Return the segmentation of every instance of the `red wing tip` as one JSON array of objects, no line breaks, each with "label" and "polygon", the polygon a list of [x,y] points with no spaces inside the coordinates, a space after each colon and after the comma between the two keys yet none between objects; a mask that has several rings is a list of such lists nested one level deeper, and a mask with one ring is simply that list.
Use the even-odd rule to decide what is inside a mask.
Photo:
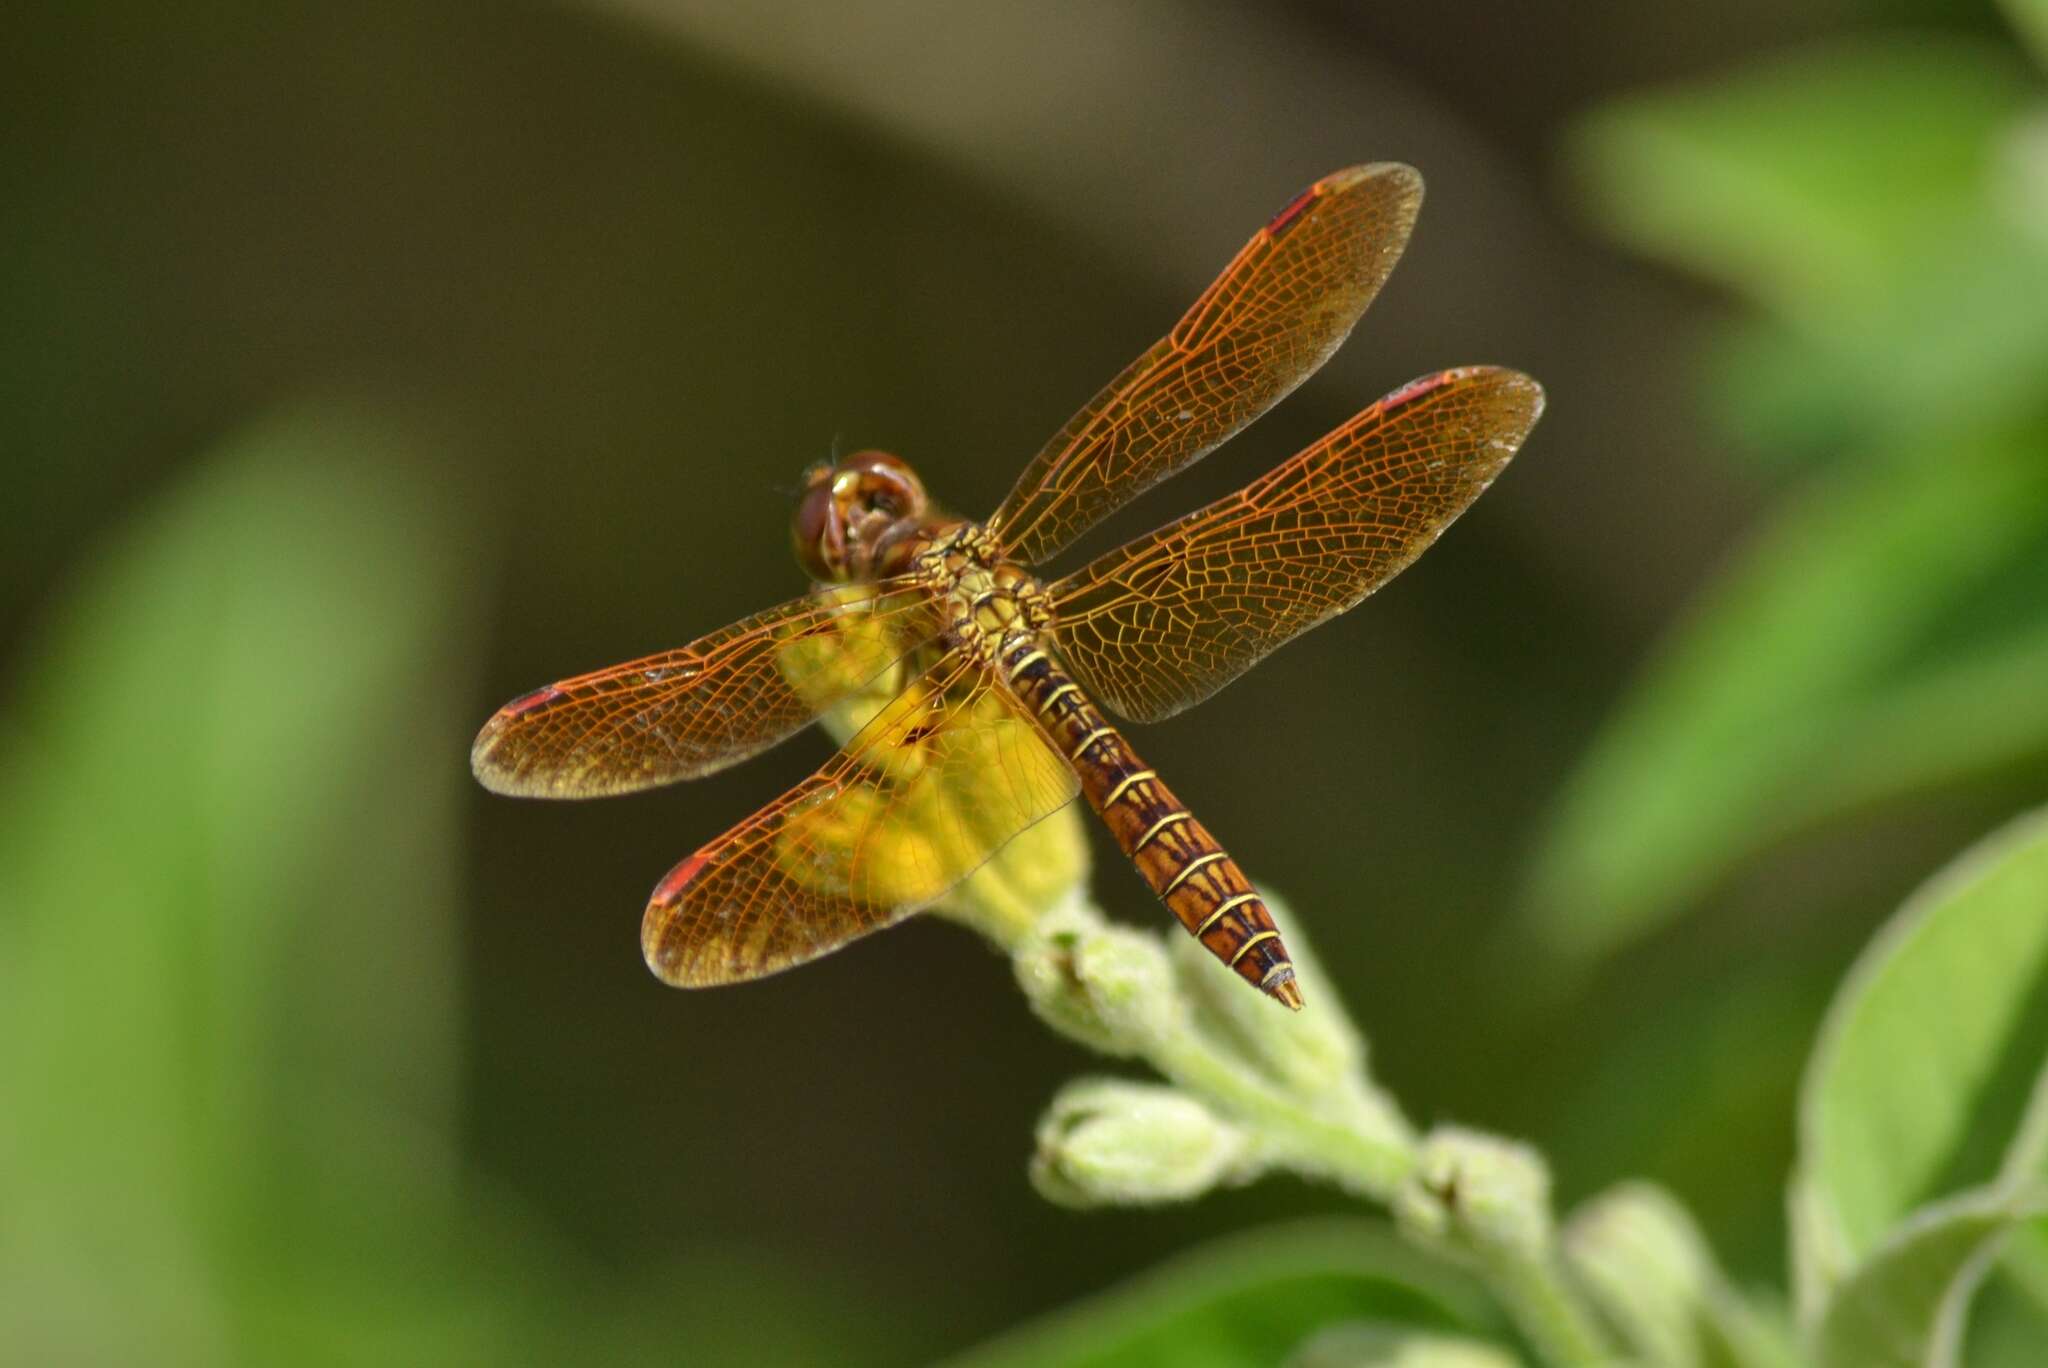
[{"label": "red wing tip", "polygon": [[1376,180],[1420,191],[1424,184],[1422,174],[1413,166],[1395,161],[1386,161],[1351,166],[1332,173],[1317,181],[1314,187],[1327,193],[1348,188],[1367,180]]},{"label": "red wing tip", "polygon": [[564,691],[558,686],[552,684],[522,695],[503,706],[494,717],[493,721],[514,719],[545,705],[562,696]]},{"label": "red wing tip", "polygon": [[1542,412],[1546,396],[1540,384],[1522,373],[1495,366],[1477,365],[1450,368],[1411,380],[1380,399],[1377,406],[1384,414],[1450,385],[1488,381],[1507,391],[1521,391],[1528,396],[1533,410],[1531,421]]},{"label": "red wing tip", "polygon": [[1385,396],[1378,402],[1382,412],[1389,412],[1463,378],[1473,373],[1474,368],[1453,368],[1413,379]]},{"label": "red wing tip", "polygon": [[1425,194],[1425,179],[1415,167],[1399,162],[1378,162],[1348,167],[1324,177],[1309,189],[1326,197],[1348,192],[1369,183],[1378,194],[1387,199],[1408,202],[1409,208],[1403,217],[1411,224]]},{"label": "red wing tip", "polygon": [[665,875],[651,895],[642,920],[641,941],[644,962],[656,978],[673,987],[703,987],[728,980],[719,977],[703,978],[701,964],[691,966],[683,963],[684,937],[678,933],[675,914],[683,893],[709,862],[709,853],[700,851],[680,863]]},{"label": "red wing tip", "polygon": [[1265,226],[1265,232],[1276,240],[1284,235],[1299,217],[1322,193],[1331,178],[1327,178],[1303,190],[1287,203]]},{"label": "red wing tip", "polygon": [[677,865],[657,885],[650,899],[650,910],[658,908],[663,909],[673,907],[687,887],[708,863],[708,854],[700,851]]},{"label": "red wing tip", "polygon": [[650,971],[663,982],[678,987],[698,986],[687,980],[686,971],[679,969],[680,943],[669,934],[674,925],[671,915],[685,890],[709,862],[708,852],[700,851],[674,866],[655,887],[644,914],[641,931],[643,957]]},{"label": "red wing tip", "polygon": [[490,791],[513,796],[529,796],[535,791],[532,787],[521,783],[512,768],[494,760],[494,755],[507,730],[515,721],[563,696],[565,692],[553,684],[520,696],[500,708],[484,725],[474,740],[470,757],[472,773]]},{"label": "red wing tip", "polygon": [[1419,201],[1423,188],[1423,179],[1415,168],[1399,162],[1381,162],[1348,167],[1320,178],[1296,195],[1265,226],[1264,231],[1275,240],[1284,236],[1317,199],[1341,193],[1368,181],[1381,183],[1398,195]]}]

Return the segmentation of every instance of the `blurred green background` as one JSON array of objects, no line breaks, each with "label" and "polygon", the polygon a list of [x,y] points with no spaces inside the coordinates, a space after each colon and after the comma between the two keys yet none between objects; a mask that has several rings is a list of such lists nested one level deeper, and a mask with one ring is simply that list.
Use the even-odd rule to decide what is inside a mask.
[{"label": "blurred green background", "polygon": [[[770,982],[701,996],[662,989],[639,960],[638,909],[669,864],[818,763],[811,735],[718,779],[630,800],[558,807],[488,798],[466,773],[471,734],[497,704],[549,679],[672,645],[801,590],[783,528],[804,465],[859,445],[902,452],[951,506],[987,511],[1047,433],[1174,318],[1253,229],[1316,175],[1359,160],[1412,162],[1430,193],[1406,260],[1352,342],[1292,402],[1086,543],[1095,550],[1239,484],[1404,380],[1448,364],[1502,362],[1542,379],[1551,407],[1524,454],[1439,549],[1372,604],[1137,742],[1250,869],[1297,908],[1411,1114],[1527,1136],[1549,1152],[1565,1200],[1636,1173],[1686,1198],[1740,1280],[1781,1279],[1792,1091],[1831,987],[1869,932],[1927,869],[2048,787],[2048,184],[2042,77],[2019,36],[2039,7],[1868,0],[1679,7],[1500,3],[1456,12],[1350,3],[975,7],[623,0],[592,6],[33,5],[13,14],[0,84],[0,938],[0,1356],[14,1362],[617,1361],[900,1363],[957,1351],[1221,1233],[1339,1207],[1331,1194],[1272,1183],[1183,1210],[1080,1216],[1040,1202],[1022,1172],[1039,1107],[1087,1058],[1030,1019],[996,954],[951,926],[918,924]],[[1102,903],[1148,924],[1158,911],[1102,839]]]}]

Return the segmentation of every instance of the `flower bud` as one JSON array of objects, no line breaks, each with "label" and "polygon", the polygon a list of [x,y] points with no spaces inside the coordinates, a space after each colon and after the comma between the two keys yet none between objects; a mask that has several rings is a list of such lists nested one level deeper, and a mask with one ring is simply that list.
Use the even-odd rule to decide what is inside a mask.
[{"label": "flower bud", "polygon": [[1080,1043],[1112,1056],[1141,1054],[1185,1022],[1185,1008],[1178,995],[1165,951],[1156,935],[1111,925],[1091,909],[1076,902],[1040,919],[1013,954],[1013,970],[1034,1010],[1046,1022]]},{"label": "flower bud", "polygon": [[1425,1240],[1483,1256],[1504,1254],[1527,1259],[1544,1257],[1552,1234],[1548,1172],[1540,1156],[1528,1146],[1456,1127],[1439,1127],[1423,1139],[1415,1168],[1393,1199],[1394,1216],[1404,1230]]},{"label": "flower bud", "polygon": [[1647,1183],[1628,1183],[1616,1187],[1582,1205],[1566,1224],[1562,1239],[1566,1261],[1580,1284],[1635,1356],[1643,1361],[1686,1368],[1744,1357],[1727,1352],[1744,1334],[1740,1312],[1701,1235],[1686,1212],[1667,1192]]},{"label": "flower bud", "polygon": [[1199,1101],[1170,1087],[1105,1080],[1086,1080],[1068,1086],[1055,1099],[1037,1129],[1037,1149],[1030,1168],[1033,1183],[1048,1200],[1071,1207],[1152,1204],[1191,1199],[1222,1183],[1241,1182],[1252,1176],[1251,1143],[1244,1130],[1214,1114]]}]

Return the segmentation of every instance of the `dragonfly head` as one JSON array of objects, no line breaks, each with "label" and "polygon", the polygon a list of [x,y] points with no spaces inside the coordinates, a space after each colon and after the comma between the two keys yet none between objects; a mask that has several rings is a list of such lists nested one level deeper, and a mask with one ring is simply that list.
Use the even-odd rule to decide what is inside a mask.
[{"label": "dragonfly head", "polygon": [[870,450],[851,454],[836,465],[818,464],[808,472],[807,486],[791,522],[797,557],[807,572],[820,582],[845,582],[873,577],[880,551],[923,522],[929,505],[921,482],[905,461],[885,452]]}]

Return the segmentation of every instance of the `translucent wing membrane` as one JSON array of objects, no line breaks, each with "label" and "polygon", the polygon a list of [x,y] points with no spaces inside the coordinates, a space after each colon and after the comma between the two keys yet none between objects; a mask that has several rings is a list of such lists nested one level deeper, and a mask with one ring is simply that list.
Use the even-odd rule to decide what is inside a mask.
[{"label": "translucent wing membrane", "polygon": [[1173,329],[1114,379],[1037,454],[988,525],[1011,558],[1028,565],[1041,562],[1146,489],[1202,457],[1247,425],[1314,372],[1346,336],[1384,282],[1405,246],[1423,195],[1420,175],[1405,165],[1379,164],[1340,171],[1312,185],[1258,232]]},{"label": "translucent wing membrane", "polygon": [[924,593],[898,581],[850,590],[825,590],[766,611],[674,650],[549,685],[508,704],[490,719],[473,744],[472,767],[479,780],[495,792],[570,799],[624,793],[711,773],[769,748],[805,725],[825,708],[868,684],[936,631],[935,614]]},{"label": "translucent wing membrane", "polygon": [[817,957],[931,904],[1015,835],[1070,801],[1079,789],[1074,775],[1007,691],[973,658],[949,654],[925,671],[813,776],[675,867],[654,891],[642,923],[643,950],[654,973],[677,986],[709,986],[759,977]]},{"label": "translucent wing membrane", "polygon": [[1355,605],[1415,560],[1503,469],[1542,412],[1543,391],[1525,375],[1491,368],[1466,368],[1425,377],[1391,394],[1244,489],[1102,557],[1053,587],[1056,639],[1073,674],[1097,699],[1133,721],[1156,721],[1199,702],[1290,639]]}]

